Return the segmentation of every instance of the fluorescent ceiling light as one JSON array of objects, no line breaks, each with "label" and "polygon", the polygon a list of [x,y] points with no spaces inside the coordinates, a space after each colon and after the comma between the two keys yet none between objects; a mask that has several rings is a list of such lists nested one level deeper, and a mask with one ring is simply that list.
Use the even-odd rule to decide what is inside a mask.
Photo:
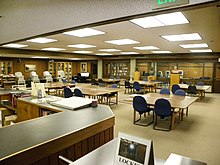
[{"label": "fluorescent ceiling light", "polygon": [[73,53],[81,53],[84,54],[82,53],[86,54],[94,53],[91,51],[73,51]]},{"label": "fluorescent ceiling light", "polygon": [[100,31],[90,28],[85,28],[83,29],[75,30],[67,32],[62,33],[65,34],[74,36],[79,37],[84,37],[98,35],[105,34],[105,32]]},{"label": "fluorescent ceiling light", "polygon": [[59,48],[55,48],[52,47],[48,48],[44,48],[40,50],[53,51],[60,51],[65,50],[67,49]]},{"label": "fluorescent ceiling light", "polygon": [[29,45],[20,44],[16,44],[10,43],[12,44],[7,44],[2,46],[4,47],[17,48],[27,47]]},{"label": "fluorescent ceiling light", "polygon": [[210,49],[202,49],[198,50],[190,50],[190,52],[212,52],[212,50]]},{"label": "fluorescent ceiling light", "polygon": [[48,43],[58,41],[54,39],[45,38],[39,37],[41,38],[38,38],[27,40],[28,42],[41,43]]},{"label": "fluorescent ceiling light", "polygon": [[95,55],[111,55],[113,54],[105,53],[98,53]]},{"label": "fluorescent ceiling light", "polygon": [[203,44],[185,44],[179,45],[180,47],[187,48],[204,48],[209,46],[205,43],[201,43]]},{"label": "fluorescent ceiling light", "polygon": [[120,54],[126,54],[124,55],[133,54],[140,54],[136,52],[120,52]]},{"label": "fluorescent ceiling light", "polygon": [[153,53],[172,53],[169,51],[150,51]]},{"label": "fluorescent ceiling light", "polygon": [[42,56],[34,56],[30,58],[37,58],[41,59],[45,58],[49,58],[50,57]]},{"label": "fluorescent ceiling light", "polygon": [[160,48],[153,46],[143,46],[141,47],[133,47],[134,49],[145,50],[155,50]]},{"label": "fluorescent ceiling light", "polygon": [[97,46],[85,44],[76,44],[74,45],[67,45],[68,47],[81,48],[90,48],[95,47]]},{"label": "fluorescent ceiling light", "polygon": [[189,22],[184,15],[180,12],[176,12],[174,13],[164,14],[153,16],[152,16],[136,19],[129,20],[132,22],[144,28],[156,27],[172,25],[183,24],[189,23]]},{"label": "fluorescent ceiling light", "polygon": [[116,49],[99,49],[99,51],[110,52],[117,52],[122,50]]},{"label": "fluorescent ceiling light", "polygon": [[195,40],[200,40],[202,39],[200,35],[197,33],[193,33],[189,34],[185,34],[173,35],[165,35],[160,37],[164,37],[163,38],[169,41],[180,41]]},{"label": "fluorescent ceiling light", "polygon": [[123,45],[134,44],[141,43],[139,42],[134,40],[128,39],[118,39],[120,40],[116,40],[104,41],[111,44],[119,45]]}]

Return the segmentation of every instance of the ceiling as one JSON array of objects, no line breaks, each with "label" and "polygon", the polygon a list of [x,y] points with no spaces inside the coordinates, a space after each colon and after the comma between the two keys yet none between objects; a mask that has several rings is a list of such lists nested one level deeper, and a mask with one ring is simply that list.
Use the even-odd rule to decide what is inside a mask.
[{"label": "ceiling", "polygon": [[[86,50],[84,51],[91,51],[93,52],[85,55],[95,55],[101,53],[109,53],[113,55],[122,55],[121,52],[135,52],[139,54],[154,54],[149,50],[137,50],[132,47],[147,46],[154,46],[159,48],[158,51],[169,51],[173,53],[191,53],[189,49],[183,48],[178,45],[183,44],[194,44],[205,43],[208,45],[208,49],[210,49],[214,52],[220,52],[220,10],[217,6],[208,7],[191,10],[182,11],[183,15],[187,18],[189,22],[188,24],[174,25],[159,27],[147,28],[145,29],[129,21],[118,22],[99,26],[92,27],[92,28],[106,33],[106,34],[94,36],[86,37],[77,37],[63,34],[63,33],[47,36],[43,36],[45,37],[58,40],[58,41],[45,44],[34,43],[26,41],[18,42],[16,43],[28,45],[28,46],[21,49],[36,50],[40,50],[44,48],[52,47],[67,49],[60,52],[76,54],[72,51]],[[199,33],[203,40],[189,41],[168,41],[161,37],[163,35],[187,34],[190,33]],[[132,39],[141,43],[136,44],[122,45],[115,45],[104,42],[110,40],[115,40],[118,39]],[[67,45],[72,45],[75,44],[85,44],[94,45],[97,47],[91,48],[86,48],[82,49],[78,48],[67,47]],[[117,52],[104,52],[99,50],[101,49],[117,49],[122,50]]]}]

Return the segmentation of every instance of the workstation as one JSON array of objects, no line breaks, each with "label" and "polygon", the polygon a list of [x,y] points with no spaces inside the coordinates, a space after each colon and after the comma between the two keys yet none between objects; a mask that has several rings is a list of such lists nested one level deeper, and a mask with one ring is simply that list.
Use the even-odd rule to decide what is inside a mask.
[{"label": "workstation", "polygon": [[[36,3],[28,1],[18,2],[19,1],[0,1],[0,61],[0,80],[1,122],[0,164],[69,164],[60,158],[60,155],[72,161],[70,164],[85,162],[95,157],[85,156],[96,148],[103,151],[102,145],[108,142],[112,146],[121,131],[132,136],[153,140],[154,146],[155,164],[165,164],[171,153],[213,165],[220,161],[217,155],[219,148],[214,146],[220,146],[218,139],[220,135],[217,130],[218,126],[218,107],[220,78],[219,21],[219,1],[215,0],[189,1],[141,0],[137,2],[127,1],[118,1],[114,3],[95,1],[66,2],[50,1]],[[88,107],[82,107],[78,110],[70,110],[50,103],[62,99],[67,100],[76,97],[92,100]],[[159,100],[169,106],[169,114],[159,114]],[[204,153],[208,151],[214,153],[211,157]],[[106,6],[111,12],[106,13]],[[86,34],[91,31],[96,34]],[[152,25],[150,20],[157,23]],[[100,157],[100,162],[104,161]]]}]

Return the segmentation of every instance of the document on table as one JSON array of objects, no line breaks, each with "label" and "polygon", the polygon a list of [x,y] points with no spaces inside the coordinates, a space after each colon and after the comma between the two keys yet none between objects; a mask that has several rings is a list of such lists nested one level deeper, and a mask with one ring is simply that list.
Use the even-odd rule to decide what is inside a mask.
[{"label": "document on table", "polygon": [[50,102],[50,104],[56,106],[72,110],[75,110],[80,109],[85,107],[89,107],[91,105],[92,101],[92,99],[85,98],[79,97],[73,97],[75,96],[68,98],[64,98],[60,100],[52,102]]}]

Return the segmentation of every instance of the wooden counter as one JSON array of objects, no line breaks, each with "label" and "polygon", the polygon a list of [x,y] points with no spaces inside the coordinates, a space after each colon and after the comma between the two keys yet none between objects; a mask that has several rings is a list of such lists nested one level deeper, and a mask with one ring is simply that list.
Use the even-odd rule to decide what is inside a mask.
[{"label": "wooden counter", "polygon": [[[60,164],[58,156],[62,155],[74,161],[109,141],[113,139],[113,128],[115,120],[114,115],[109,107],[105,105],[100,105],[96,108],[90,107],[75,111],[68,110],[63,108],[56,107],[51,105],[46,102],[40,103],[31,103],[32,98],[28,97],[29,98],[22,98],[18,100],[18,104],[24,104],[29,106],[29,112],[36,109],[34,108],[52,110],[59,112],[48,116],[40,117],[9,126],[0,128],[0,165],[17,164],[21,165],[30,164],[39,165],[43,164],[52,165]],[[24,107],[20,106],[18,112],[27,109]]]}]

